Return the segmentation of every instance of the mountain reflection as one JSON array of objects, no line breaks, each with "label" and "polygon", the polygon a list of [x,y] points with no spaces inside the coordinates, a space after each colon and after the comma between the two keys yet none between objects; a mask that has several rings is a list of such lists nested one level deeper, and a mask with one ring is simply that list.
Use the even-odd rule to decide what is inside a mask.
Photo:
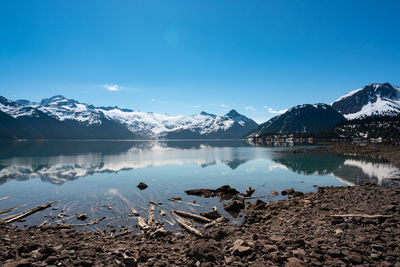
[{"label": "mountain reflection", "polygon": [[400,170],[387,161],[365,157],[360,157],[344,155],[321,153],[316,154],[310,153],[306,153],[307,155],[292,153],[276,153],[272,159],[273,161],[281,164],[290,170],[297,173],[305,175],[331,175],[344,182],[350,185],[359,185],[367,182],[371,183],[380,184],[387,182],[390,182],[384,179],[400,175]]},{"label": "mountain reflection", "polygon": [[223,141],[189,142],[184,141],[154,142],[145,141],[143,142],[43,142],[15,143],[4,145],[0,151],[0,185],[12,179],[24,181],[30,178],[39,178],[43,181],[59,184],[96,173],[103,173],[152,167],[172,165],[195,164],[204,167],[222,163],[234,169],[252,159],[257,158],[257,153],[238,155],[234,147],[244,147],[244,143],[237,141]]},{"label": "mountain reflection", "polygon": [[13,180],[27,180],[31,178],[39,178],[44,181],[56,184],[60,184],[97,173],[115,173],[127,170],[173,165],[195,165],[205,168],[218,164],[225,164],[231,171],[250,161],[258,159],[265,160],[265,166],[269,165],[269,171],[279,168],[306,175],[330,175],[348,184],[361,184],[365,182],[371,182],[380,184],[388,177],[394,177],[400,171],[389,163],[383,161],[341,155],[327,154],[273,152],[278,148],[270,148],[250,147],[240,141],[144,141],[142,142],[26,142],[7,144],[2,144],[0,151],[0,184]]}]

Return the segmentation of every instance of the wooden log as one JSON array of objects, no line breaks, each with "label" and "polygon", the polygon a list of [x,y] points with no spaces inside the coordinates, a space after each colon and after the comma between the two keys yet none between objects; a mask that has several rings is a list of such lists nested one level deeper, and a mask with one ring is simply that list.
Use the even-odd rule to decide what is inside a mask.
[{"label": "wooden log", "polygon": [[177,198],[169,198],[168,200],[175,202],[184,204],[191,205],[195,206],[200,207],[201,205],[194,203],[188,202],[184,202],[180,200]]},{"label": "wooden log", "polygon": [[42,227],[46,225],[48,221],[49,220],[46,220],[42,222],[39,226],[40,227]]},{"label": "wooden log", "polygon": [[204,225],[205,228],[207,229],[216,225],[228,219],[224,218],[226,217],[221,217],[219,218],[218,218],[215,220],[209,223]]},{"label": "wooden log", "polygon": [[96,226],[95,231],[102,236],[105,236],[105,233],[102,231],[97,227]]},{"label": "wooden log", "polygon": [[150,227],[153,224],[155,217],[154,213],[155,209],[155,203],[154,205],[151,201],[150,204],[147,223]]},{"label": "wooden log", "polygon": [[194,214],[193,213],[185,212],[186,211],[173,210],[172,212],[180,216],[187,218],[189,218],[195,221],[202,223],[210,223],[213,221],[203,216]]},{"label": "wooden log", "polygon": [[175,222],[167,220],[168,219],[163,218],[163,220],[172,226],[175,225]]},{"label": "wooden log", "polygon": [[191,226],[186,222],[180,218],[178,217],[176,217],[176,219],[178,223],[183,229],[192,234],[200,237],[204,236],[202,234],[202,233],[193,227]]},{"label": "wooden log", "polygon": [[48,203],[40,205],[36,207],[31,209],[24,212],[19,213],[2,219],[1,221],[6,223],[10,223],[14,222],[31,215],[35,213],[43,210],[48,208],[53,204],[57,202],[58,201],[53,201]]},{"label": "wooden log", "polygon": [[137,216],[138,222],[138,224],[140,228],[142,231],[146,231],[150,229],[149,225],[147,224],[143,218],[139,216],[138,218]]},{"label": "wooden log", "polygon": [[146,222],[140,215],[133,206],[133,203],[127,199],[121,194],[117,191],[115,193],[116,197],[117,196],[126,203],[126,204],[130,209],[135,216],[137,216],[138,222],[138,224],[142,231],[146,231],[150,228]]},{"label": "wooden log", "polygon": [[19,208],[23,206],[17,206],[15,207],[14,207],[0,211],[0,215],[2,215],[9,212]]},{"label": "wooden log", "polygon": [[247,200],[252,199],[256,199],[265,198],[265,196],[255,196],[251,197],[240,197],[240,199]]}]

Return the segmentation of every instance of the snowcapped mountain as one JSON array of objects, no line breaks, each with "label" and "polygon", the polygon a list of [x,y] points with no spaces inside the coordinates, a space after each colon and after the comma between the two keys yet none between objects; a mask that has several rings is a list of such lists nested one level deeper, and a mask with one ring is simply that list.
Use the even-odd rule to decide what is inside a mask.
[{"label": "snowcapped mountain", "polygon": [[[43,99],[39,104],[28,100],[18,100],[14,102],[0,97],[0,110],[6,114],[17,120],[21,116],[30,117],[40,115],[53,120],[64,125],[73,123],[83,129],[96,129],[107,128],[113,124],[117,124],[119,128],[124,128],[124,136],[118,138],[156,138],[175,139],[180,138],[185,139],[202,138],[240,138],[250,131],[258,127],[257,123],[233,110],[223,116],[219,116],[203,112],[197,115],[187,116],[180,115],[174,116],[163,114],[141,112],[128,109],[122,109],[118,107],[96,107],[90,104],[81,103],[75,100],[66,98],[60,95],[58,95],[47,99]],[[97,138],[95,134],[90,136]],[[126,134],[127,130],[131,134]]]},{"label": "snowcapped mountain", "polygon": [[7,99],[1,96],[0,97],[0,111],[5,113],[13,117],[13,118],[35,116],[35,117],[40,116],[39,111],[34,108],[26,106],[21,105]]},{"label": "snowcapped mountain", "polygon": [[338,123],[346,120],[343,116],[333,109],[330,105],[320,103],[318,104],[305,104],[296,106],[290,109],[281,115],[274,117],[268,121],[260,125],[256,131],[248,137],[254,137],[265,134],[277,134],[300,133],[304,133],[317,132],[332,127]]},{"label": "snowcapped mountain", "polygon": [[389,83],[375,83],[364,86],[365,87],[352,91],[336,100],[331,104],[334,109],[343,115],[348,119],[354,119],[368,116],[383,115],[394,115],[400,113],[400,87],[393,86]]}]

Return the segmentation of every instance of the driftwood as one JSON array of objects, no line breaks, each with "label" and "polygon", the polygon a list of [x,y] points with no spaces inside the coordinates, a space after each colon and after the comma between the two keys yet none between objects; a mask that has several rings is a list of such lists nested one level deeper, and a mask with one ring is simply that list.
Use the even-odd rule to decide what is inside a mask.
[{"label": "driftwood", "polygon": [[194,203],[188,202],[184,202],[177,198],[169,198],[168,200],[179,203],[184,204],[191,205],[195,206],[200,207],[201,205]]},{"label": "driftwood", "polygon": [[265,196],[255,196],[253,197],[248,196],[244,197],[240,197],[240,199],[246,200],[251,199],[256,199],[265,198]]},{"label": "driftwood", "polygon": [[202,223],[210,223],[213,221],[209,219],[200,215],[198,215],[191,213],[186,212],[177,210],[173,210],[172,212],[180,216],[187,218],[189,218],[195,221]]},{"label": "driftwood", "polygon": [[42,222],[38,227],[42,227],[46,225],[48,221],[49,220],[46,220]]},{"label": "driftwood", "polygon": [[70,227],[68,228],[76,227],[87,226],[97,224],[106,219],[106,217],[102,217],[104,218],[96,219],[87,223],[79,224],[67,224],[63,223],[57,225],[59,226],[64,227]]},{"label": "driftwood", "polygon": [[150,201],[150,204],[153,204],[157,206],[163,205],[161,204],[163,203],[159,202]]},{"label": "driftwood", "polygon": [[204,225],[205,229],[207,229],[216,225],[222,222],[228,220],[224,217],[221,217],[209,223]]},{"label": "driftwood", "polygon": [[132,202],[127,199],[121,194],[117,191],[116,193],[115,191],[115,195],[119,197],[120,199],[124,201],[129,208],[132,213],[137,216],[139,216],[139,214],[133,206],[134,206]]},{"label": "driftwood", "polygon": [[182,219],[178,217],[176,217],[176,219],[178,223],[182,228],[188,232],[197,236],[201,237],[203,236],[201,232],[196,229],[188,224],[187,222]]},{"label": "driftwood", "polygon": [[389,218],[393,216],[391,215],[376,215],[360,214],[339,214],[337,215],[331,215],[331,217],[342,217],[340,218],[347,217],[353,217],[370,218]]},{"label": "driftwood", "polygon": [[141,230],[146,231],[150,229],[149,225],[148,225],[142,217],[138,216],[137,218],[138,220],[138,224],[141,229]]},{"label": "driftwood", "polygon": [[141,218],[139,214],[132,205],[134,204],[127,199],[121,194],[118,191],[114,193],[117,196],[126,203],[128,207],[129,207],[131,212],[136,216],[137,216],[138,222],[138,224],[142,231],[146,231],[151,228],[150,227],[146,222],[142,217]]},{"label": "driftwood", "polygon": [[41,205],[38,206],[29,210],[13,215],[7,217],[2,219],[1,222],[10,223],[14,222],[26,217],[35,213],[43,210],[48,208],[53,204],[57,202],[58,201],[54,201]]},{"label": "driftwood", "polygon": [[[164,218],[163,219],[163,220],[172,226],[176,224],[175,223],[174,221],[170,221]],[[171,219],[173,220],[172,217]]]},{"label": "driftwood", "polygon": [[105,233],[102,231],[97,227],[96,226],[95,230],[99,235],[104,236],[105,236]]},{"label": "driftwood", "polygon": [[150,227],[152,225],[155,219],[154,210],[155,212],[155,204],[151,202],[150,201],[150,205],[148,217],[147,223]]},{"label": "driftwood", "polygon": [[2,215],[14,210],[19,208],[23,206],[17,206],[12,208],[11,208],[0,211],[0,215]]}]

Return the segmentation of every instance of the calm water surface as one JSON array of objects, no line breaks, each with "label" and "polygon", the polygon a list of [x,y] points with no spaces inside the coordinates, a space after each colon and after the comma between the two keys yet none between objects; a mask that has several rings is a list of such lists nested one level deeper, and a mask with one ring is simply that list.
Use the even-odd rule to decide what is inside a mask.
[{"label": "calm water surface", "polygon": [[[256,188],[254,196],[265,196],[265,200],[275,200],[283,197],[269,194],[273,190],[279,192],[290,187],[303,192],[316,191],[315,185],[322,186],[331,185],[336,186],[361,184],[365,182],[386,183],[385,178],[392,177],[398,174],[399,170],[389,163],[375,159],[331,154],[293,153],[277,152],[294,147],[256,147],[247,145],[241,141],[176,141],[160,142],[45,142],[2,144],[0,150],[0,199],[10,195],[11,198],[0,200],[0,210],[19,205],[27,205],[14,213],[54,200],[61,201],[54,205],[58,210],[48,209],[26,218],[27,221],[16,223],[20,226],[39,224],[46,220],[51,224],[62,221],[68,223],[78,223],[74,216],[77,213],[85,213],[89,215],[88,221],[106,216],[108,219],[97,225],[85,227],[92,230],[96,227],[107,230],[107,224],[114,226],[132,226],[136,224],[136,218],[130,216],[130,208],[134,207],[142,217],[147,218],[149,201],[162,202],[161,206],[156,208],[156,219],[163,220],[166,228],[175,229],[173,216],[168,211],[176,209],[198,213],[211,210],[214,205],[235,224],[240,223],[241,217],[234,218],[223,210],[223,203],[216,198],[203,198],[185,195],[184,190],[199,188],[215,188],[227,184],[243,192],[250,186]],[[150,186],[145,190],[141,191],[136,187],[140,181]],[[171,202],[168,198],[182,196],[182,203]],[[60,220],[57,216],[61,211],[68,216]],[[167,212],[166,216],[159,216],[160,209]],[[56,217],[51,220],[48,216]]]}]

